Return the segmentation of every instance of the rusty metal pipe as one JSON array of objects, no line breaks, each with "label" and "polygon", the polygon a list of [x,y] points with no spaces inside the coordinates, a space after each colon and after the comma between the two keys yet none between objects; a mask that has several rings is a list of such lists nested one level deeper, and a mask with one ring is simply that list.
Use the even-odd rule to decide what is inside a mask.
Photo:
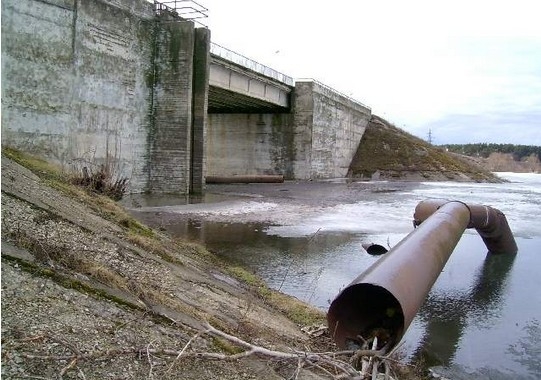
[{"label": "rusty metal pipe", "polygon": [[231,176],[206,176],[205,180],[207,184],[222,184],[245,183],[284,183],[284,175],[233,175]]},{"label": "rusty metal pipe", "polygon": [[[475,228],[483,240],[490,253],[494,254],[509,253],[516,253],[518,249],[514,238],[506,218],[502,212],[489,206],[472,204],[464,204],[470,209],[470,221],[467,228]],[[415,209],[414,218],[414,224],[415,226],[420,224],[444,204],[449,202],[448,200],[438,199],[436,200],[429,200],[420,202]]]},{"label": "rusty metal pipe", "polygon": [[[330,333],[340,348],[349,349],[360,346],[363,339],[369,339],[377,335],[379,343],[378,348],[389,350],[400,341],[442,270],[466,228],[470,226],[488,231],[489,239],[492,239],[493,229],[482,222],[480,215],[481,210],[457,201],[438,203],[429,201],[415,213],[415,222],[418,227],[369,268],[340,293],[330,306],[327,316]],[[514,241],[512,236],[505,241]],[[472,209],[476,213],[472,217]]]}]

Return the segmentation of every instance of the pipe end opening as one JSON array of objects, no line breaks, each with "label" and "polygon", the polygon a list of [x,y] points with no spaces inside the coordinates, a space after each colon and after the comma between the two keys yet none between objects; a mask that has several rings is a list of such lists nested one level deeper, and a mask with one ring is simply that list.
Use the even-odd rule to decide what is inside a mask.
[{"label": "pipe end opening", "polygon": [[377,349],[388,352],[396,345],[403,335],[404,327],[404,315],[399,302],[389,291],[382,287],[375,285],[362,283],[352,285],[346,288],[332,303],[327,314],[328,325],[331,336],[340,349],[355,350],[363,348],[364,342],[371,341],[376,335],[378,338]]}]

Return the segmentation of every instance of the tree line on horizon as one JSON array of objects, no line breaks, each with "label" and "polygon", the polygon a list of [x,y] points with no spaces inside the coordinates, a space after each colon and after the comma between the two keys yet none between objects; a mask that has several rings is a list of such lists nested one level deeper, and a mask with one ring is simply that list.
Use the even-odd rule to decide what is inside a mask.
[{"label": "tree line on horizon", "polygon": [[541,161],[541,146],[506,144],[484,143],[473,143],[469,144],[444,144],[439,146],[452,152],[475,157],[482,157],[487,158],[492,153],[503,153],[512,154],[514,159],[518,161],[533,154],[535,154]]}]

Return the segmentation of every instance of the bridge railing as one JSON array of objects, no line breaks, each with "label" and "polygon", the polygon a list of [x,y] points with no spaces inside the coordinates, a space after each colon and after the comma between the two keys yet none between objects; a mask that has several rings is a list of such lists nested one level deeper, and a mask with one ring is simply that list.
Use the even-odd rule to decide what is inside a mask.
[{"label": "bridge railing", "polygon": [[205,27],[208,27],[203,23],[200,20],[208,18],[208,8],[207,8],[193,0],[154,0],[154,10],[158,15],[164,12],[168,13],[176,18],[193,21]]},{"label": "bridge railing", "polygon": [[355,99],[350,96],[343,93],[315,79],[311,78],[300,78],[295,80],[297,81],[295,82],[313,82],[322,87],[330,91],[335,93],[340,96],[345,98],[350,101],[368,109],[371,110],[371,108],[370,107]]},{"label": "bridge railing", "polygon": [[211,43],[210,53],[214,55],[229,61],[258,73],[286,84],[294,88],[294,79],[271,68],[257,62],[251,59],[233,51],[215,43]]}]

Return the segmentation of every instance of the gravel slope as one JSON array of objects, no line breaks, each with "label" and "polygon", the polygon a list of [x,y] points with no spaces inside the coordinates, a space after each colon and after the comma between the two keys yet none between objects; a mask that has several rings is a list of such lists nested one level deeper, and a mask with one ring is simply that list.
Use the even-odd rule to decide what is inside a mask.
[{"label": "gravel slope", "polygon": [[[105,219],[90,207],[48,186],[47,182],[3,155],[2,167],[2,379],[32,378],[37,379],[75,378],[80,379],[277,379],[291,376],[296,368],[255,357],[234,361],[194,359],[193,352],[229,352],[235,349],[204,334],[193,340],[206,321],[219,328],[253,343],[271,348],[284,350],[288,347],[309,348],[314,342],[293,322],[266,301],[254,289],[216,267],[209,255],[200,247],[176,242],[153,231],[153,239],[143,239],[122,226]],[[300,378],[319,378],[315,374],[302,370]],[[178,360],[170,352],[179,353],[190,342],[183,357]]]}]

